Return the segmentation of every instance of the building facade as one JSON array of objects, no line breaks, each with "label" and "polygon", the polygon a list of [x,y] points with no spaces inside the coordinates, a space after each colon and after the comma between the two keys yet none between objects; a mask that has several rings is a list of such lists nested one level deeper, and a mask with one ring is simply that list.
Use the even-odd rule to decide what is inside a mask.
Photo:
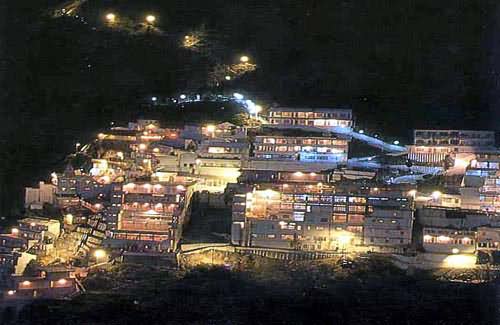
[{"label": "building facade", "polygon": [[353,121],[352,110],[343,108],[339,109],[335,108],[301,108],[279,107],[269,109],[268,119],[270,124],[288,126],[304,126],[328,129],[340,127],[341,128],[353,128]]}]

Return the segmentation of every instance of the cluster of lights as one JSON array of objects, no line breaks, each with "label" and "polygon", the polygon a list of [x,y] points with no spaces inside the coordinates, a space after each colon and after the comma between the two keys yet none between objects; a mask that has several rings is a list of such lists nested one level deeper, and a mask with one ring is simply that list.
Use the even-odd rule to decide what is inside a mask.
[{"label": "cluster of lights", "polygon": [[[116,22],[117,20],[117,16],[115,13],[111,12],[110,12],[105,15],[105,20],[110,24],[112,24]],[[151,24],[155,23],[156,19],[157,19],[156,16],[150,14],[146,16],[145,17],[145,21],[149,24]]]}]

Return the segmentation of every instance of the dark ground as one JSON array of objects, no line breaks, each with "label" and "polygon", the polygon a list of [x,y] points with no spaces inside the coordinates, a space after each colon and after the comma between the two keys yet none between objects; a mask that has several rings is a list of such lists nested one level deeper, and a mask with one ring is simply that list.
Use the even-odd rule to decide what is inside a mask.
[{"label": "dark ground", "polygon": [[161,271],[145,267],[125,265],[115,267],[112,271],[92,274],[85,283],[88,293],[71,301],[38,301],[22,310],[16,324],[118,324],[339,324],[441,324],[494,324],[496,320],[495,309],[496,300],[495,287],[491,285],[476,285],[436,281],[431,274],[421,272],[414,276],[407,276],[382,260],[366,260],[359,262],[354,270],[345,270],[334,264],[316,262],[284,264],[270,260],[241,257],[239,270],[228,271],[220,268],[207,268],[201,267],[184,271]]}]

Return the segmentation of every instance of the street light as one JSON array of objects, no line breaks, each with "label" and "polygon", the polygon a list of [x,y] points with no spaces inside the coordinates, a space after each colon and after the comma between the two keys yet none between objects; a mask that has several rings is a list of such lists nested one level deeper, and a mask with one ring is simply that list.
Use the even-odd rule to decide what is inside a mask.
[{"label": "street light", "polygon": [[249,62],[249,57],[245,55],[244,55],[240,57],[240,61],[243,63],[245,63]]},{"label": "street light", "polygon": [[96,262],[99,263],[99,260],[101,260],[106,257],[106,252],[104,250],[100,249],[99,249],[94,252],[94,257],[96,258]]},{"label": "street light", "polygon": [[152,24],[156,21],[156,17],[153,15],[147,15],[146,18],[145,17],[147,23]]},{"label": "street light", "polygon": [[105,17],[108,23],[114,23],[116,19],[116,15],[113,13],[107,13]]}]

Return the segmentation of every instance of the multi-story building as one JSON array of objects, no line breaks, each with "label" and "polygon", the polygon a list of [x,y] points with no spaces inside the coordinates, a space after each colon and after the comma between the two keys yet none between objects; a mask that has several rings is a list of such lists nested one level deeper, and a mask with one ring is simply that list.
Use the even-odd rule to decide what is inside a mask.
[{"label": "multi-story building", "polygon": [[476,159],[472,160],[466,170],[460,190],[461,198],[461,207],[467,209],[476,209],[491,212],[500,213],[500,155],[494,154],[478,155]]},{"label": "multi-story building", "polygon": [[153,250],[174,250],[183,227],[187,219],[186,209],[188,208],[192,189],[191,183],[181,182],[172,182],[164,183],[154,182],[148,183],[138,182],[123,184],[123,195],[122,203],[116,226],[110,230],[108,244],[114,246],[132,247],[138,250],[148,249]]},{"label": "multi-story building", "polygon": [[279,107],[269,109],[268,119],[270,124],[286,126],[306,126],[326,129],[343,128],[353,128],[353,121],[352,110],[347,108],[301,108]]},{"label": "multi-story building", "polygon": [[419,212],[419,222],[423,230],[423,239],[422,237],[423,249],[427,252],[440,253],[444,254],[473,253],[476,249],[476,236],[478,228],[487,226],[496,227],[500,226],[500,216],[486,213],[476,210],[468,210],[456,208],[432,207],[423,207]]},{"label": "multi-story building", "polygon": [[197,152],[200,158],[208,158],[231,159],[241,159],[248,155],[248,150],[249,146],[246,141],[238,141],[227,139],[211,139],[207,140],[203,140],[198,148]]},{"label": "multi-story building", "polygon": [[43,182],[39,182],[39,188],[25,187],[25,207],[27,208],[32,207],[36,207],[41,208],[46,203],[53,205],[55,201],[56,186],[52,184],[47,184]]},{"label": "multi-story building", "polygon": [[[236,191],[233,201],[232,243],[238,245],[289,248],[312,250],[336,250],[363,245],[363,231],[366,216],[371,215],[377,206],[390,207],[384,202],[392,200],[399,203],[393,205],[393,211],[397,213],[401,210],[409,210],[407,198],[397,198],[382,196],[372,196],[336,193],[332,186],[320,182],[315,184],[302,182],[298,183],[289,182],[254,185],[241,185],[240,189]],[[405,229],[405,236],[411,233],[411,229]]]},{"label": "multi-story building", "polygon": [[253,159],[266,160],[290,160],[308,162],[341,163],[345,163],[347,160],[349,142],[346,138],[332,137],[304,136],[268,135],[259,135],[255,137],[254,146],[254,155]]},{"label": "multi-story building", "polygon": [[447,130],[424,130],[418,129],[414,131],[414,145],[408,146],[408,158],[419,163],[432,164],[442,164],[448,156],[454,159],[463,159],[470,160],[470,154],[485,152],[493,152],[496,150],[495,145],[495,133],[491,131]]},{"label": "multi-story building", "polygon": [[[371,208],[366,217],[364,223],[364,245],[372,248],[377,251],[404,252],[409,249],[412,240],[413,218],[414,211],[408,198],[400,197],[393,199],[389,199],[386,197],[368,197],[368,201],[372,208]],[[377,204],[372,203],[376,200]]]}]

